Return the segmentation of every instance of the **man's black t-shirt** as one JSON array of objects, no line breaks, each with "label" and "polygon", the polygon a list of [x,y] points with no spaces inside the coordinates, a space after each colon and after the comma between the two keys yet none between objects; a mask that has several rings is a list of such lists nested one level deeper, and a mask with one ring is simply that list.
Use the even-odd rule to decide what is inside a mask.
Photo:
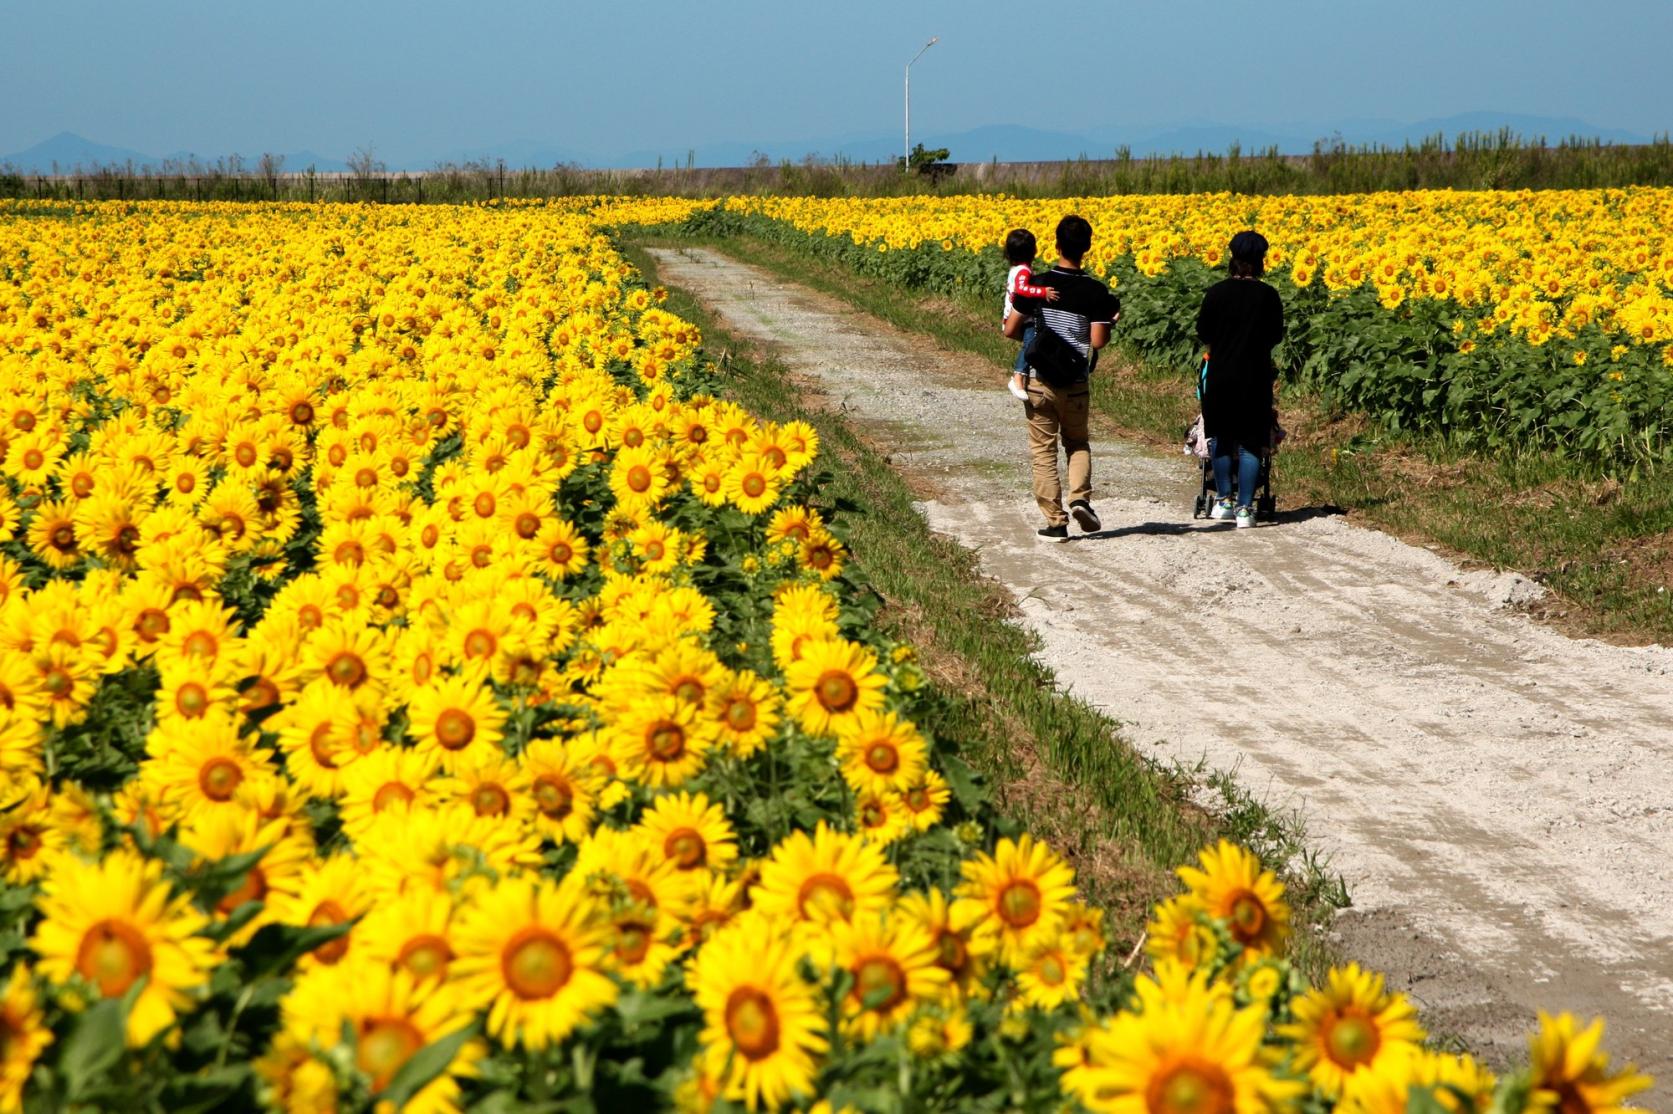
[{"label": "man's black t-shirt", "polygon": [[1058,264],[1048,271],[1032,276],[1033,284],[1057,289],[1060,297],[1055,303],[1039,298],[1016,296],[1013,301],[1015,311],[1036,317],[1041,326],[1046,327],[1088,359],[1089,367],[1096,361],[1090,342],[1091,324],[1112,324],[1120,309],[1119,299],[1102,283],[1077,269],[1071,269]]}]

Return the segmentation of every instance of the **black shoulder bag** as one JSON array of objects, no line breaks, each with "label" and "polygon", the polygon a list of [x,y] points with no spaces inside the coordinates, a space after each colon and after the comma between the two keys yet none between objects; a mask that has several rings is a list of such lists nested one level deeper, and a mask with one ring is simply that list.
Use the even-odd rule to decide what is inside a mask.
[{"label": "black shoulder bag", "polygon": [[1087,357],[1048,326],[1042,312],[1036,311],[1035,333],[1024,351],[1025,360],[1042,382],[1051,387],[1066,387],[1087,379],[1090,372],[1090,363]]}]

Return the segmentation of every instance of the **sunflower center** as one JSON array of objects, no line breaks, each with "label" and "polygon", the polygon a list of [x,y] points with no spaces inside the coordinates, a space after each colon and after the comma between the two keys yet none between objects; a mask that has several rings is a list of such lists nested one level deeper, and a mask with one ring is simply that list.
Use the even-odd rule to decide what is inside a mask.
[{"label": "sunflower center", "polygon": [[780,1029],[776,1010],[771,999],[759,990],[747,986],[734,989],[727,1000],[724,1013],[726,1028],[731,1039],[740,1054],[750,1061],[761,1060],[773,1054],[780,1045]]},{"label": "sunflower center", "polygon": [[854,907],[854,896],[850,886],[841,878],[831,873],[820,873],[812,876],[802,883],[798,895],[798,909],[803,919],[834,920],[846,920],[851,917]]},{"label": "sunflower center", "polygon": [[660,761],[669,762],[678,760],[685,752],[685,734],[682,727],[677,723],[664,720],[652,724],[646,734],[650,755]]},{"label": "sunflower center", "polygon": [[1040,918],[1040,887],[1025,879],[1007,883],[999,893],[999,900],[995,903],[1000,919],[1013,928],[1026,928]]},{"label": "sunflower center", "polygon": [[844,670],[830,670],[822,674],[815,685],[815,696],[825,710],[832,713],[842,713],[851,710],[858,700],[859,690],[855,680]]},{"label": "sunflower center", "polygon": [[364,1023],[357,1044],[357,1064],[371,1078],[373,1090],[382,1090],[395,1074],[425,1043],[422,1034],[409,1022],[400,1018],[380,1018]]},{"label": "sunflower center", "polygon": [[525,511],[518,514],[515,520],[514,528],[518,536],[526,540],[532,538],[539,532],[540,520],[538,516],[530,512]]},{"label": "sunflower center", "polygon": [[200,718],[205,712],[209,703],[209,694],[202,684],[194,681],[189,681],[182,684],[177,691],[176,698],[177,710],[186,718]]},{"label": "sunflower center", "polygon": [[66,523],[55,526],[49,534],[49,542],[53,548],[67,552],[74,549],[76,540],[73,525]]},{"label": "sunflower center", "polygon": [[496,510],[496,498],[491,492],[482,492],[477,495],[473,501],[473,509],[478,516],[484,518],[492,517]]},{"label": "sunflower center", "polygon": [[140,931],[125,921],[109,919],[94,923],[84,934],[78,949],[76,966],[79,973],[97,986],[102,997],[111,998],[123,995],[135,980],[150,973],[153,963],[152,951],[148,942]]},{"label": "sunflower center", "polygon": [[907,997],[906,976],[899,963],[889,956],[871,956],[861,961],[854,970],[855,984],[853,993],[864,1008],[886,1014]]},{"label": "sunflower center", "polygon": [[638,494],[642,494],[650,489],[652,482],[652,477],[648,468],[643,465],[635,465],[629,468],[626,477],[626,482],[629,489]]},{"label": "sunflower center", "polygon": [[673,684],[671,690],[676,697],[683,701],[690,703],[700,703],[704,697],[707,689],[700,679],[687,676],[678,678]]},{"label": "sunflower center", "polygon": [[653,937],[652,926],[643,923],[630,921],[619,924],[613,948],[615,956],[624,964],[635,965],[643,962],[649,950]]},{"label": "sunflower center", "polygon": [[550,819],[560,820],[568,816],[573,809],[574,797],[573,791],[568,782],[549,776],[535,778],[533,795],[540,812]]},{"label": "sunflower center", "polygon": [[1235,1093],[1231,1080],[1222,1068],[1210,1062],[1189,1058],[1169,1065],[1153,1076],[1146,1090],[1146,1108],[1150,1114],[1230,1114],[1235,1108]]},{"label": "sunflower center", "polygon": [[475,720],[465,711],[455,708],[450,708],[443,711],[437,719],[435,729],[437,740],[442,747],[449,750],[458,750],[469,744],[475,736]]},{"label": "sunflower center", "polygon": [[1352,1070],[1373,1060],[1381,1044],[1379,1029],[1374,1020],[1359,1008],[1350,1007],[1341,1013],[1326,1018],[1322,1027],[1323,1044],[1329,1058],[1343,1068]]},{"label": "sunflower center", "polygon": [[573,557],[573,547],[567,542],[560,541],[552,543],[548,550],[549,561],[557,565],[567,565]]},{"label": "sunflower center", "polygon": [[219,803],[230,799],[243,779],[243,773],[237,763],[227,757],[215,757],[201,767],[198,778],[200,788],[207,797]]},{"label": "sunflower center", "polygon": [[740,487],[746,496],[753,498],[760,498],[767,489],[767,482],[764,476],[756,472],[751,472],[742,479]]},{"label": "sunflower center", "polygon": [[143,642],[154,641],[170,629],[170,621],[165,610],[154,608],[145,608],[139,614],[134,623],[134,629]]},{"label": "sunflower center", "polygon": [[937,938],[937,965],[956,976],[963,971],[968,961],[968,949],[964,940],[957,932],[942,929]]},{"label": "sunflower center", "polygon": [[502,816],[508,811],[511,803],[510,796],[504,788],[496,784],[481,784],[472,791],[470,798],[473,809],[478,816]]},{"label": "sunflower center", "polygon": [[507,944],[502,954],[502,973],[508,988],[522,1000],[549,999],[567,984],[573,973],[573,962],[570,950],[562,940],[544,928],[532,926],[518,931]]},{"label": "sunflower center", "polygon": [[664,855],[674,862],[679,869],[688,870],[702,864],[706,858],[706,844],[700,834],[691,828],[680,828],[670,833],[666,838],[664,844]]},{"label": "sunflower center", "polygon": [[1266,906],[1257,895],[1247,890],[1240,890],[1231,895],[1227,908],[1233,934],[1242,943],[1246,944],[1257,938],[1265,927],[1267,916]]},{"label": "sunflower center", "polygon": [[1067,973],[1060,957],[1054,953],[1046,953],[1035,966],[1035,975],[1045,984],[1053,987],[1060,986],[1066,981]]},{"label": "sunflower center", "polygon": [[463,646],[466,658],[484,658],[492,655],[497,648],[497,640],[491,632],[479,628],[472,631],[465,638]]},{"label": "sunflower center", "polygon": [[333,683],[351,689],[356,688],[366,680],[368,671],[360,656],[351,651],[340,651],[331,658],[324,671]]},{"label": "sunflower center", "polygon": [[43,845],[40,830],[29,826],[20,826],[8,834],[6,844],[7,858],[14,861],[33,858]]},{"label": "sunflower center", "polygon": [[754,701],[743,697],[736,697],[727,703],[724,712],[724,719],[729,728],[736,732],[747,732],[755,727],[758,715]]},{"label": "sunflower center", "polygon": [[182,650],[187,655],[203,657],[214,657],[218,650],[218,641],[211,633],[204,631],[196,631],[191,634],[183,641]]},{"label": "sunflower center", "polygon": [[[339,925],[351,919],[346,910],[335,900],[328,899],[317,904],[308,919],[308,927],[321,927]],[[334,965],[346,955],[350,944],[350,935],[346,933],[315,948],[312,954],[319,961],[328,965]]]},{"label": "sunflower center", "polygon": [[895,747],[885,742],[877,742],[868,747],[865,753],[865,764],[873,771],[880,774],[889,774],[899,768],[899,756]]},{"label": "sunflower center", "polygon": [[395,805],[409,803],[415,799],[415,794],[411,788],[400,782],[387,782],[375,792],[372,802],[374,814]]},{"label": "sunflower center", "polygon": [[270,678],[258,677],[245,692],[245,712],[255,712],[275,705],[280,702],[281,694],[276,684]]},{"label": "sunflower center", "polygon": [[418,979],[444,975],[453,955],[452,949],[446,940],[434,934],[422,934],[409,939],[402,947],[395,962]]}]

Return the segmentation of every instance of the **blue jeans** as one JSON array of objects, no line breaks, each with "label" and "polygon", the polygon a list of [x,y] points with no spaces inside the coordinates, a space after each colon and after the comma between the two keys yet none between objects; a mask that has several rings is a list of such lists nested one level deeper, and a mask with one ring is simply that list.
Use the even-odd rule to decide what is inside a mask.
[{"label": "blue jeans", "polygon": [[1014,373],[1026,375],[1028,370],[1026,354],[1029,345],[1035,335],[1036,325],[1032,319],[1025,326],[1021,340],[1021,344],[1013,366]]},{"label": "blue jeans", "polygon": [[1222,499],[1232,497],[1232,466],[1234,453],[1238,459],[1237,498],[1240,506],[1253,506],[1261,461],[1255,454],[1224,438],[1215,438],[1211,445],[1213,469],[1217,496]]}]

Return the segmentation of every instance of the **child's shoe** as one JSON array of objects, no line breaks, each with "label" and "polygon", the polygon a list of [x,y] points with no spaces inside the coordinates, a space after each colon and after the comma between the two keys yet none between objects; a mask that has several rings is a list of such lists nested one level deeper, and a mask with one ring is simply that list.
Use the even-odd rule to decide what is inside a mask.
[{"label": "child's shoe", "polygon": [[1021,401],[1028,401],[1028,395],[1026,389],[1022,386],[1013,378],[1008,381],[1008,388],[1010,393],[1016,398]]}]

